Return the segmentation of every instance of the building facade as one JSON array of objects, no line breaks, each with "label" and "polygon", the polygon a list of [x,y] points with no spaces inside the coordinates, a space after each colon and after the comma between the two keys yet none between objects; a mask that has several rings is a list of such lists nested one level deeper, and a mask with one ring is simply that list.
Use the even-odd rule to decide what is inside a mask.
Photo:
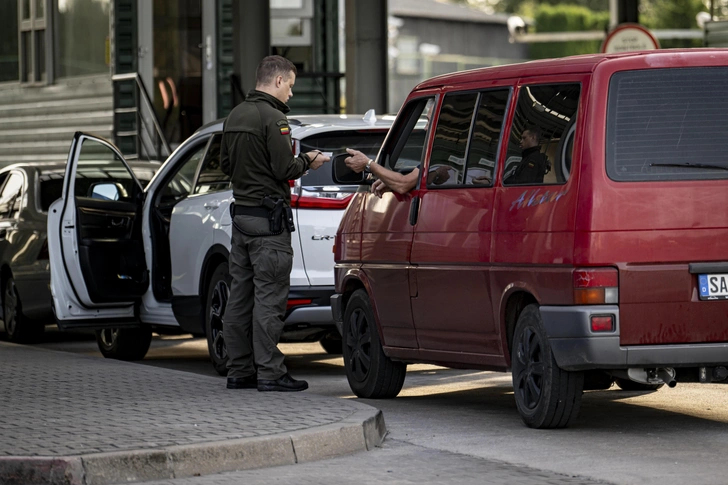
[{"label": "building facade", "polygon": [[[203,124],[225,116],[253,86],[249,76],[241,76],[235,49],[246,49],[241,31],[262,23],[250,10],[267,3],[264,32],[271,42],[265,50],[292,59],[299,73],[291,103],[292,113],[338,113],[346,109],[343,95],[345,23],[343,9],[361,0],[167,0],[1,0],[0,5],[0,166],[19,161],[65,160],[74,131],[84,131],[107,137],[131,157],[160,159]],[[389,9],[389,80],[380,90],[389,91],[388,111],[396,111],[409,90],[419,81],[436,74],[524,58],[524,46],[509,44],[505,19],[433,0],[376,0]],[[381,52],[382,63],[387,63],[387,52]],[[366,34],[359,40],[361,49],[366,43]],[[361,83],[371,81],[363,71]],[[367,22],[362,17],[346,21]]]}]

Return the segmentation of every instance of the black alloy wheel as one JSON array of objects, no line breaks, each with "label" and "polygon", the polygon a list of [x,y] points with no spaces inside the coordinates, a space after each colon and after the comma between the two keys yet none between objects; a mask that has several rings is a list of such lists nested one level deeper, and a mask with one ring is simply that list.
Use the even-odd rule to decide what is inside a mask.
[{"label": "black alloy wheel", "polygon": [[512,364],[512,376],[516,405],[524,423],[531,428],[563,428],[571,424],[578,414],[584,385],[584,373],[566,371],[558,367],[544,330],[538,305],[530,304],[519,315],[514,334],[511,352]]},{"label": "black alloy wheel", "polygon": [[370,325],[362,308],[356,308],[351,313],[348,319],[348,331],[346,335],[346,344],[348,352],[348,357],[347,362],[351,371],[352,377],[359,383],[365,382],[371,367],[371,336]]},{"label": "black alloy wheel", "polygon": [[519,399],[529,411],[535,410],[542,396],[542,388],[544,381],[545,365],[543,361],[543,357],[540,338],[529,328],[525,328],[521,334],[516,344],[515,356],[518,361],[519,372],[516,374],[514,386],[514,390],[517,394]]},{"label": "black alloy wheel", "polygon": [[227,366],[228,357],[223,332],[223,320],[230,293],[231,279],[228,270],[228,263],[220,263],[213,272],[209,282],[206,309],[206,334],[211,362],[217,373],[222,376],[226,376],[228,371]]},{"label": "black alloy wheel", "polygon": [[8,277],[4,284],[3,301],[3,317],[5,328],[9,341],[16,343],[32,343],[40,340],[46,327],[40,322],[34,322],[23,315],[21,300],[13,277]]},{"label": "black alloy wheel", "polygon": [[352,294],[346,305],[343,326],[343,354],[345,369],[350,387],[358,397],[367,398],[393,398],[399,393],[403,385],[406,374],[406,363],[391,360],[383,351],[368,295],[365,290],[359,289]]}]

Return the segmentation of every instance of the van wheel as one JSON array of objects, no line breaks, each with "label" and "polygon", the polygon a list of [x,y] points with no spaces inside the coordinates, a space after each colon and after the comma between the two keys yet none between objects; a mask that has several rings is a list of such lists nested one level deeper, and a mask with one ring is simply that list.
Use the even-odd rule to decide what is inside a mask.
[{"label": "van wheel", "polygon": [[338,334],[338,332],[331,332],[323,337],[319,342],[323,349],[329,354],[334,355],[338,355],[342,354],[342,338]]},{"label": "van wheel", "polygon": [[96,337],[98,348],[104,357],[114,359],[126,361],[131,361],[140,360],[144,358],[150,346],[152,337],[151,327],[145,326],[134,328],[109,328],[96,331]]},{"label": "van wheel", "polygon": [[7,335],[9,341],[16,343],[33,343],[39,341],[44,333],[45,327],[42,322],[37,322],[27,318],[22,311],[21,299],[14,281],[13,277],[8,277],[4,284],[3,298],[2,302],[3,306],[3,318]]},{"label": "van wheel", "polygon": [[368,296],[365,290],[359,289],[353,293],[348,302],[345,310],[343,326],[344,337],[343,354],[347,379],[352,390],[359,398],[393,398],[399,393],[403,385],[406,373],[406,364],[393,361],[386,356],[382,348]]},{"label": "van wheel", "polygon": [[532,428],[562,428],[568,426],[576,417],[579,411],[584,381],[584,372],[566,372],[557,366],[544,331],[538,306],[531,303],[519,315],[513,339],[512,358],[512,375],[515,398],[518,410],[525,424]]},{"label": "van wheel", "polygon": [[615,382],[620,389],[626,391],[654,391],[658,390],[664,386],[664,383],[656,384],[645,384],[636,382],[629,379],[619,378],[615,378]]},{"label": "van wheel", "polygon": [[213,272],[208,285],[208,292],[206,302],[205,315],[205,321],[206,335],[211,362],[217,373],[222,376],[227,375],[227,352],[223,334],[223,319],[230,293],[230,288],[232,279],[229,273],[229,268],[228,263],[220,263]]}]

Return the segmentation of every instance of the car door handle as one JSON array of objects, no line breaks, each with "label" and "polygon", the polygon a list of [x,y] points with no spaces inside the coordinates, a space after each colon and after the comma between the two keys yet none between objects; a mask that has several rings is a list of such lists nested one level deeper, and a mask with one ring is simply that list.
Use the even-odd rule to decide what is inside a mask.
[{"label": "car door handle", "polygon": [[116,218],[112,218],[110,221],[111,226],[115,227],[119,227],[125,224],[127,220],[127,219],[123,217],[120,217]]},{"label": "car door handle", "polygon": [[219,206],[220,205],[208,204],[204,204],[203,207],[207,210],[209,211],[217,209]]}]

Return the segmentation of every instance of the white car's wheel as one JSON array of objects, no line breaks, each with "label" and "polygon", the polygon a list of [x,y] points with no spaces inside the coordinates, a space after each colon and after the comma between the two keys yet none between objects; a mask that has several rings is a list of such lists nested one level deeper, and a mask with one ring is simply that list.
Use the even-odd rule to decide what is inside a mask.
[{"label": "white car's wheel", "polygon": [[208,292],[206,300],[205,313],[205,327],[209,353],[212,364],[218,374],[223,376],[227,375],[227,352],[223,332],[223,319],[230,293],[231,277],[229,274],[228,262],[218,264],[212,274],[208,286]]}]

